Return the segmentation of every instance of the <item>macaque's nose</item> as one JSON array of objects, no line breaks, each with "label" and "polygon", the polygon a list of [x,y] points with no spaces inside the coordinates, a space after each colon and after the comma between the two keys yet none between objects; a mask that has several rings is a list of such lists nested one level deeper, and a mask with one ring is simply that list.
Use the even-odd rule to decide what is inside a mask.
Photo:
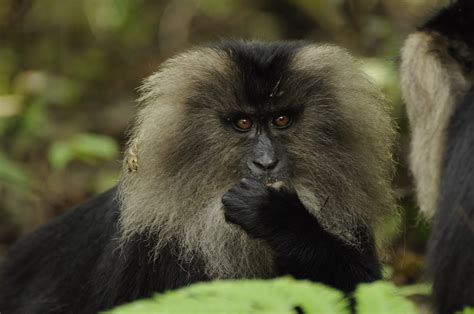
[{"label": "macaque's nose", "polygon": [[269,156],[266,154],[254,160],[253,159],[253,164],[258,168],[264,171],[269,171],[274,169],[278,165],[279,161],[275,156]]}]

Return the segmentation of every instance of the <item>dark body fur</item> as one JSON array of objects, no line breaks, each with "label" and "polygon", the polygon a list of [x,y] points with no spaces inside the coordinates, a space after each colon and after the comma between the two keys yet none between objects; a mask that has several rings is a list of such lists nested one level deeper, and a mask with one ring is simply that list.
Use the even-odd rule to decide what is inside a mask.
[{"label": "dark body fur", "polygon": [[22,239],[11,248],[0,284],[0,308],[2,313],[94,313],[122,303],[149,296],[153,293],[175,288],[197,281],[208,280],[200,273],[198,260],[194,265],[185,265],[177,260],[170,248],[161,251],[158,259],[153,261],[151,254],[155,239],[145,236],[133,240],[121,247],[118,242],[120,235],[117,220],[119,214],[115,188],[86,202]]},{"label": "dark body fur", "polygon": [[[159,292],[183,286],[198,281],[210,280],[204,260],[198,254],[190,261],[181,257],[178,239],[169,241],[156,252],[157,244],[160,239],[160,226],[135,233],[123,240],[123,231],[120,220],[123,210],[115,188],[85,203],[21,240],[10,250],[0,283],[0,313],[92,313]],[[223,218],[234,227],[242,229],[249,237],[262,242],[272,250],[274,257],[272,262],[274,270],[268,277],[286,275],[322,282],[347,292],[352,291],[358,283],[381,279],[381,274],[370,224],[361,224],[354,235],[356,244],[345,241],[325,230],[317,219],[302,203],[294,191],[284,188],[279,189],[263,184],[259,176],[247,173],[248,179],[231,181],[234,185],[223,197]],[[288,63],[294,53],[305,44],[299,43],[264,44],[231,42],[213,47],[227,53],[239,69],[237,77],[245,90],[237,95],[252,111],[262,115],[274,107],[265,101],[288,71]],[[195,141],[182,148],[184,141],[171,148],[170,166],[162,171],[172,178],[185,167],[198,162],[197,158],[208,150],[208,146],[195,145]],[[187,114],[191,114],[203,104],[209,104],[205,97],[217,97],[201,92],[186,101],[190,104]],[[255,154],[265,153],[275,136],[256,141]],[[343,131],[332,127],[324,128],[337,143]],[[280,164],[285,160],[283,147],[275,144],[272,153],[281,153]],[[278,174],[283,179],[292,174],[287,163]],[[207,176],[205,165],[199,166],[197,176]],[[137,175],[146,175],[145,165],[141,164]],[[228,167],[236,167],[244,162],[243,156],[236,164],[227,164]],[[370,187],[365,185],[363,196],[371,193]],[[233,132],[226,129],[227,119],[221,119],[225,132]],[[213,82],[224,79],[215,73]],[[184,129],[183,136],[192,131],[196,129]],[[192,82],[201,91],[200,81]],[[301,112],[296,110],[294,124]],[[347,154],[351,159],[356,157],[348,150]],[[342,195],[338,195],[329,200],[329,204]],[[191,214],[195,212],[194,208],[187,208]],[[237,140],[244,142],[243,134]],[[183,177],[183,185],[189,178]],[[284,112],[294,112],[287,108]],[[350,169],[357,173],[356,167]]]},{"label": "dark body fur", "polygon": [[474,89],[471,89],[459,105],[451,120],[448,130],[448,140],[446,148],[438,211],[435,216],[429,247],[430,270],[434,277],[434,297],[439,313],[452,313],[461,309],[465,306],[474,306]]}]

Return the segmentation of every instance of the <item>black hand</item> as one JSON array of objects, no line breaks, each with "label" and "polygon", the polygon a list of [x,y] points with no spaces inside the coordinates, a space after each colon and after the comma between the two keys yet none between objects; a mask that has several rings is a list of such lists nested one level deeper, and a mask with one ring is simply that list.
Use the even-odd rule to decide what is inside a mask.
[{"label": "black hand", "polygon": [[316,218],[307,211],[300,201],[296,193],[283,189],[276,190],[252,179],[242,179],[240,183],[232,188],[223,196],[224,212],[227,221],[238,225],[252,237],[265,240],[275,252],[275,263],[280,274],[289,274],[297,278],[319,281],[347,292],[352,291],[358,283],[372,281],[380,278],[380,268],[371,231],[361,227],[358,235],[360,242],[357,247],[344,242],[336,236],[323,229]]},{"label": "black hand", "polygon": [[286,233],[290,231],[292,227],[298,227],[294,224],[296,216],[307,216],[311,219],[295,193],[291,192],[284,188],[278,190],[267,186],[257,180],[244,178],[238,184],[225,193],[222,199],[224,206],[224,213],[227,221],[240,226],[251,236],[257,238],[266,239],[271,238],[278,234]]}]

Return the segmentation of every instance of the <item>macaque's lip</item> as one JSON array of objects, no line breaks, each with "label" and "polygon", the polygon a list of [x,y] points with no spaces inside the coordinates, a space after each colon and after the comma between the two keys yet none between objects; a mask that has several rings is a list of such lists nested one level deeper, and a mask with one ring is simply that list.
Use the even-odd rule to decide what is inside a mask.
[{"label": "macaque's lip", "polygon": [[254,179],[259,181],[265,185],[265,186],[270,187],[277,189],[279,189],[284,186],[287,187],[291,186],[290,182],[289,178],[288,178],[281,176],[262,176],[258,177],[253,177]]},{"label": "macaque's lip", "polygon": [[267,186],[278,190],[279,189],[283,187],[284,186],[285,186],[284,182],[282,181],[276,181],[272,183],[266,183]]},{"label": "macaque's lip", "polygon": [[286,185],[284,181],[280,178],[272,177],[271,178],[267,178],[263,179],[263,183],[268,187],[271,187],[277,189],[281,188],[281,187]]},{"label": "macaque's lip", "polygon": [[269,178],[265,178],[263,179],[264,183],[268,185],[268,184],[272,184],[278,181],[278,178],[271,177]]}]

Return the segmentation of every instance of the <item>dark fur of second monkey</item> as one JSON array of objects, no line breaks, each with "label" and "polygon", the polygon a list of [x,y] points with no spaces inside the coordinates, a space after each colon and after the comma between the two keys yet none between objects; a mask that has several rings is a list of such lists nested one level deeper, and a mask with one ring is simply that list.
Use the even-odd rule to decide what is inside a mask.
[{"label": "dark fur of second monkey", "polygon": [[429,247],[428,257],[430,270],[434,277],[434,297],[439,313],[452,313],[462,309],[466,306],[474,306],[474,154],[474,87],[460,103],[451,121],[448,131],[448,140],[446,147],[441,189],[440,191],[438,211],[435,216]]},{"label": "dark fur of second monkey", "polygon": [[[474,306],[474,87],[456,103],[456,109],[450,120],[446,135],[447,140],[444,155],[444,161],[438,203],[438,209],[434,219],[431,238],[429,244],[428,256],[430,272],[434,277],[434,301],[439,313],[452,313],[462,309],[466,306]],[[452,57],[457,60],[472,77],[474,54],[474,1],[468,0],[462,0],[455,3],[441,12],[422,27],[421,31],[434,31],[442,35],[451,42],[452,46],[449,52]],[[460,42],[466,46],[460,46],[455,42]]]},{"label": "dark fur of second monkey", "polygon": [[[118,221],[120,205],[117,200],[117,189],[115,188],[83,204],[19,241],[9,253],[0,284],[0,313],[94,313],[122,303],[149,296],[154,293],[180,287],[193,282],[208,280],[198,256],[192,264],[177,259],[177,249],[172,242],[160,251],[157,258],[153,258],[154,244],[160,236],[159,232],[152,235],[138,235],[119,248],[118,240],[121,236]],[[277,275],[290,274],[298,278],[305,278],[326,283],[350,292],[358,282],[380,279],[380,269],[371,233],[361,227],[360,234],[360,244],[357,248],[346,244],[320,227],[316,219],[307,212],[295,195],[288,191],[272,191],[276,197],[268,198],[268,189],[255,189],[253,196],[264,209],[277,209],[280,215],[268,215],[263,209],[258,212],[262,221],[271,221],[278,227],[285,227],[277,230],[257,230],[253,236],[268,240],[276,251]],[[280,79],[285,78],[286,68],[291,55],[305,44],[299,43],[290,43],[266,45],[256,43],[244,45],[240,43],[233,42],[216,45],[217,49],[227,51],[240,66],[240,77],[245,83],[245,94],[254,105],[262,104],[261,100],[271,94]],[[245,224],[247,217],[228,213],[226,218]],[[237,190],[227,200],[229,208],[235,206],[235,196],[245,192]],[[248,223],[259,229],[253,220]],[[254,77],[261,79],[253,82]]]}]

